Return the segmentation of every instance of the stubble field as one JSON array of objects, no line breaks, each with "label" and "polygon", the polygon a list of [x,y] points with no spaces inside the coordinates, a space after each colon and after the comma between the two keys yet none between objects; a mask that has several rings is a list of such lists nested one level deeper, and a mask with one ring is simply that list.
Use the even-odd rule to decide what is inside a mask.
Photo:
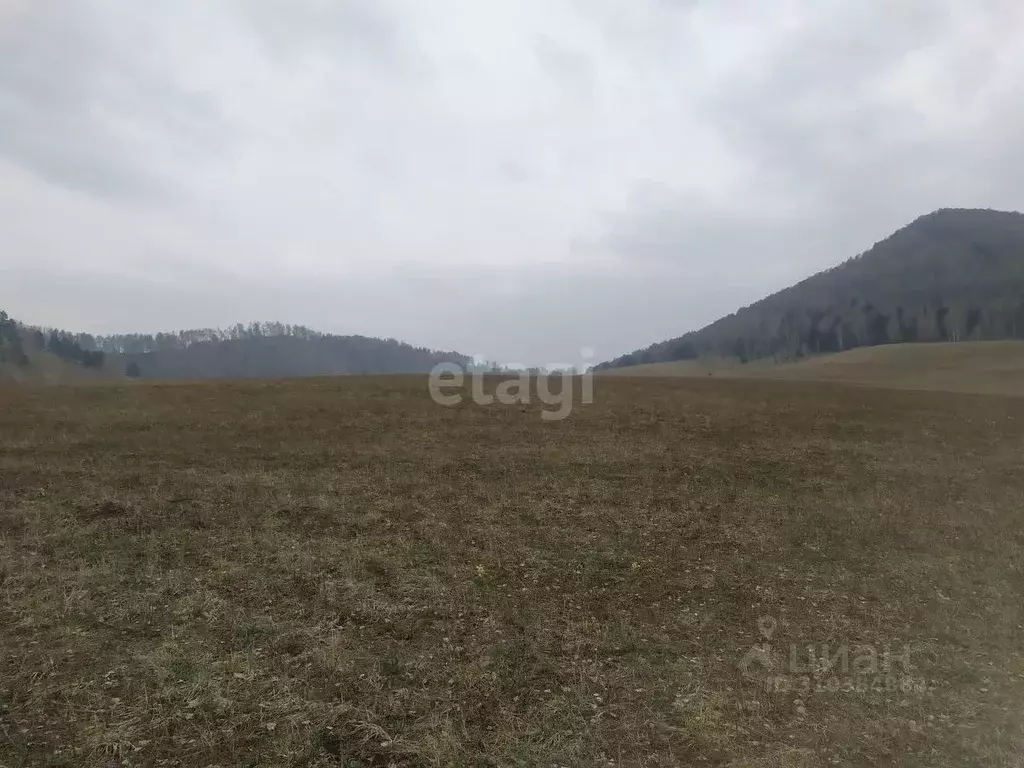
[{"label": "stubble field", "polygon": [[741,766],[782,768],[825,765],[1020,766],[1024,757],[1024,398],[908,392],[797,382],[703,379],[598,379],[594,402],[559,423],[540,420],[541,405],[443,408],[430,400],[423,377],[0,389],[0,766]]}]

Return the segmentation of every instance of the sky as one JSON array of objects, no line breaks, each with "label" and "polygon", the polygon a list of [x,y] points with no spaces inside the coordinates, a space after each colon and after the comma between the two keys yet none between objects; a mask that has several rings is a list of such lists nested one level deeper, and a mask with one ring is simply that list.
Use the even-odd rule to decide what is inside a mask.
[{"label": "sky", "polygon": [[944,206],[1024,210],[1024,4],[1014,0],[149,0],[0,0],[0,307],[24,322],[96,333],[147,332],[272,319],[333,332],[383,336],[511,364],[595,363],[688,331],[863,251],[922,214]]}]

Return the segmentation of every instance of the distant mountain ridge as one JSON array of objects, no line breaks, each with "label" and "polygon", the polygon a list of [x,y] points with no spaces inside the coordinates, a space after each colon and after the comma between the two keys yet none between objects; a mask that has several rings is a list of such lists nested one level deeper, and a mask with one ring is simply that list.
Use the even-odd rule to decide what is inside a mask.
[{"label": "distant mountain ridge", "polygon": [[921,217],[862,254],[741,309],[705,327],[600,364],[599,369],[712,357],[734,357],[744,361],[770,357],[779,360],[897,342],[959,341],[969,339],[1024,339],[1024,214],[980,209],[942,209]]},{"label": "distant mountain ridge", "polygon": [[395,340],[352,335],[345,336],[322,333],[300,326],[272,322],[235,325],[228,329],[196,329],[170,333],[97,336],[29,327],[5,317],[0,326],[0,362],[7,358],[9,367],[19,369],[18,379],[30,380],[34,362],[42,356],[60,359],[70,365],[133,378],[173,380],[235,378],[284,378],[324,375],[425,373],[443,361],[468,366],[472,362],[469,356],[417,347]]}]

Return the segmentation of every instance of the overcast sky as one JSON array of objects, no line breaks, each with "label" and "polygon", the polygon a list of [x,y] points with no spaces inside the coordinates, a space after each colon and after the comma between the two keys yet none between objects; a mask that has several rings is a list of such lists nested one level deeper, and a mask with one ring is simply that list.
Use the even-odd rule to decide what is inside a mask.
[{"label": "overcast sky", "polygon": [[325,331],[387,336],[511,363],[578,362],[585,346],[600,360],[685,332],[866,249],[915,217],[939,207],[1024,208],[1024,4],[1016,0],[134,0],[0,0],[0,306],[26,322],[101,333],[225,325],[259,319],[305,324]]}]

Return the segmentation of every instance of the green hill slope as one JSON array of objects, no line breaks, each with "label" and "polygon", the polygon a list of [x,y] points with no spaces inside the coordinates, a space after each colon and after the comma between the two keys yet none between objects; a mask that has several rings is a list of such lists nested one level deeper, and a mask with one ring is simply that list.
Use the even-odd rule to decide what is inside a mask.
[{"label": "green hill slope", "polygon": [[1023,214],[984,210],[945,209],[920,218],[861,255],[729,315],[704,328],[623,356],[598,367],[605,369],[644,364],[708,358],[734,357],[740,360],[790,360],[809,355],[884,344],[977,339],[1024,339],[1024,218]]},{"label": "green hill slope", "polygon": [[770,359],[743,365],[734,360],[702,360],[652,364],[614,369],[603,374],[609,376],[695,377],[764,378],[798,381],[825,381],[891,388],[1024,396],[1024,341],[1008,340],[984,342],[917,344],[897,344],[856,349],[832,355],[817,356],[793,362],[775,364]]}]

